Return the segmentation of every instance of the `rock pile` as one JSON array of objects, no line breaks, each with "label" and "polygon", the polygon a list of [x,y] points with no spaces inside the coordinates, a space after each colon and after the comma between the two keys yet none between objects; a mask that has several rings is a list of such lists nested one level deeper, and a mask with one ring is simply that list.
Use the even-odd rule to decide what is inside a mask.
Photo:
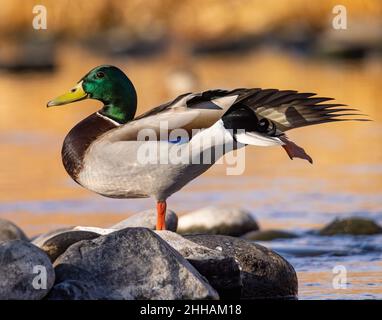
[{"label": "rock pile", "polygon": [[[155,212],[148,211],[132,216],[108,229],[82,227],[64,228],[35,237],[31,243],[20,228],[5,220],[0,220],[0,299],[176,299],[218,299],[297,298],[297,278],[293,267],[284,259],[273,251],[246,239],[233,237],[258,229],[258,225],[249,213],[241,210],[209,208],[201,212],[207,213],[208,218],[199,222],[200,212],[191,213],[192,219],[179,218],[179,227],[182,234],[176,233],[178,220],[174,212],[168,210],[167,223],[170,230],[162,231],[154,231],[155,223]],[[194,233],[196,229],[192,225],[192,220],[203,226],[204,234],[185,234],[188,225]],[[207,223],[208,219],[215,221],[213,225]]]}]

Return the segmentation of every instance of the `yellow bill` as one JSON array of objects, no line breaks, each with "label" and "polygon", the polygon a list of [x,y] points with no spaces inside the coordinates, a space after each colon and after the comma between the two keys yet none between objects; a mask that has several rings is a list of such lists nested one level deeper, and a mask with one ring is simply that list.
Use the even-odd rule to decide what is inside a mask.
[{"label": "yellow bill", "polygon": [[74,87],[68,92],[62,95],[61,95],[54,99],[48,102],[47,107],[49,107],[63,105],[73,102],[85,99],[88,95],[87,94],[83,89],[82,85],[82,81],[81,81]]}]

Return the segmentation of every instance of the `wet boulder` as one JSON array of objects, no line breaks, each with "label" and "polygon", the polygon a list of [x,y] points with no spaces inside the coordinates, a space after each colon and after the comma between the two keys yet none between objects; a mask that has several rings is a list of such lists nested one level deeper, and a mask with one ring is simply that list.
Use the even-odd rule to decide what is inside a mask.
[{"label": "wet boulder", "polygon": [[239,266],[234,258],[224,255],[221,251],[212,249],[188,240],[176,233],[168,231],[155,231],[158,235],[176,250],[202,274],[206,278],[213,288],[217,290],[221,299],[229,298],[234,299],[240,296],[242,286]]},{"label": "wet boulder", "polygon": [[254,231],[251,231],[243,235],[242,238],[249,240],[256,241],[270,241],[278,239],[290,239],[299,237],[294,233],[288,232],[281,230],[258,230]]},{"label": "wet boulder", "polygon": [[59,232],[61,232],[71,230],[75,227],[73,226],[69,226],[71,227],[64,227],[56,229],[51,230],[47,232],[34,235],[30,237],[30,241],[33,243],[34,241],[38,241],[38,239],[46,238]]},{"label": "wet boulder", "polygon": [[298,289],[298,285],[296,273],[293,267],[282,257],[273,251],[255,243],[243,239],[220,235],[186,235],[185,238],[198,244],[212,249],[221,251],[225,255],[235,258],[239,265],[241,270],[242,288],[241,299],[293,299],[297,297]]},{"label": "wet boulder", "polygon": [[250,213],[244,210],[235,208],[207,207],[179,217],[178,228],[178,233],[183,234],[217,234],[235,236],[239,236],[251,231],[260,229],[255,220]]},{"label": "wet boulder", "polygon": [[28,241],[28,239],[24,232],[17,226],[13,223],[7,220],[3,219],[0,218],[0,242],[14,240],[23,240]]},{"label": "wet boulder", "polygon": [[44,251],[48,256],[52,263],[70,246],[75,243],[83,240],[87,240],[96,238],[100,236],[100,234],[96,232],[87,230],[80,230],[74,228],[70,229],[61,229],[41,235],[35,239],[32,243]]},{"label": "wet boulder", "polygon": [[47,295],[54,283],[55,275],[53,267],[47,255],[41,250],[32,244],[28,242],[20,240],[14,240],[0,243],[0,300],[38,300]]},{"label": "wet boulder", "polygon": [[[120,230],[129,227],[142,227],[154,230],[156,229],[157,212],[153,209],[149,209],[135,214],[130,216],[126,219],[112,226],[111,228]],[[167,209],[165,223],[166,221],[166,229],[170,231],[176,232],[178,223],[178,218],[175,212],[171,210]]]},{"label": "wet boulder", "polygon": [[367,235],[382,234],[382,227],[372,220],[364,218],[350,217],[351,218],[340,219],[336,219],[327,225],[319,231],[319,234],[328,236],[335,235],[343,234],[354,235]]},{"label": "wet boulder", "polygon": [[90,240],[84,240],[71,245],[55,262],[56,282],[47,299],[219,299],[218,294],[193,266],[160,237],[150,230],[145,228],[127,228]]}]

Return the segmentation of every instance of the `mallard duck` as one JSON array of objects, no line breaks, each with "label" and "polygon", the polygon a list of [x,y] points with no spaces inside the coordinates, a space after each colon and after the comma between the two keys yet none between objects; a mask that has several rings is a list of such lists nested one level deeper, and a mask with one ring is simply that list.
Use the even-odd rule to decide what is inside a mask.
[{"label": "mallard duck", "polygon": [[[69,132],[64,141],[62,149],[62,158],[64,167],[73,180],[85,188],[107,197],[116,198],[131,198],[154,197],[157,203],[157,230],[165,229],[166,200],[192,180],[202,174],[227,151],[226,146],[232,143],[232,149],[238,149],[247,145],[260,146],[281,146],[286,152],[290,159],[299,158],[312,162],[312,158],[299,146],[290,140],[284,133],[288,130],[305,126],[329,122],[364,119],[351,119],[338,117],[361,114],[340,104],[327,103],[332,98],[318,97],[313,93],[301,93],[291,90],[263,89],[258,88],[226,90],[219,89],[206,91],[199,93],[186,93],[179,96],[172,101],[154,108],[147,112],[135,117],[137,106],[137,95],[133,84],[123,71],[112,65],[102,65],[91,70],[68,92],[48,102],[47,107],[58,106],[89,98],[103,102],[103,107],[80,122]],[[203,161],[205,155],[212,154],[219,148],[223,150],[220,155],[205,157],[211,161]],[[158,159],[148,159],[143,156],[153,150]],[[176,157],[179,153],[183,154],[178,161],[167,161],[172,157]],[[179,132],[193,134],[186,140]],[[148,131],[150,139],[142,132]],[[176,132],[172,139],[171,132]]]}]

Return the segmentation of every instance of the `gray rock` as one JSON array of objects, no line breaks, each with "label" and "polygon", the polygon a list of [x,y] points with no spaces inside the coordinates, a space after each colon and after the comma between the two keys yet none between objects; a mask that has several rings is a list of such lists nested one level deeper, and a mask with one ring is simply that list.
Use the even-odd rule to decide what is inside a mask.
[{"label": "gray rock", "polygon": [[294,233],[288,232],[281,230],[258,230],[256,231],[252,231],[247,233],[242,236],[242,238],[249,240],[256,241],[271,241],[277,239],[288,239],[295,238],[299,237]]},{"label": "gray rock", "polygon": [[242,286],[239,266],[235,259],[232,257],[225,256],[221,251],[211,249],[186,239],[178,234],[170,231],[155,231],[158,235],[175,249],[201,273],[209,282],[213,288],[217,290],[221,299],[236,298],[240,296]]},{"label": "gray rock", "polygon": [[259,229],[258,225],[250,213],[242,209],[230,208],[207,207],[179,217],[178,228],[178,233],[183,234],[197,234],[201,233],[206,234],[219,234],[224,235],[239,236],[248,232]]},{"label": "gray rock", "polygon": [[7,220],[3,219],[0,218],[0,242],[14,240],[23,240],[28,241],[28,239],[24,232],[17,226],[13,223]]},{"label": "gray rock", "polygon": [[261,298],[282,299],[291,299],[296,298],[298,291],[298,285],[296,273],[292,266],[284,259],[276,253],[271,250],[252,242],[243,239],[219,235],[187,235],[185,238],[204,246],[217,250],[221,250],[223,254],[233,257],[238,261],[241,270],[242,284],[243,285],[241,298],[246,299],[257,299]]},{"label": "gray rock", "polygon": [[49,291],[54,284],[55,276],[52,264],[46,254],[41,250],[32,244],[28,242],[20,240],[14,240],[0,243],[0,300],[35,300],[42,299]]},{"label": "gray rock", "polygon": [[75,226],[72,226],[68,227],[64,227],[52,230],[45,233],[41,233],[33,236],[29,239],[32,243],[41,241],[41,239],[45,239],[60,232],[69,231],[76,227]]},{"label": "gray rock", "polygon": [[31,242],[45,252],[48,256],[51,262],[54,262],[58,257],[60,255],[65,252],[66,249],[73,244],[82,240],[87,240],[96,238],[101,235],[95,232],[78,230],[72,229],[62,229],[50,232],[45,235],[42,235]]},{"label": "gray rock", "polygon": [[[142,227],[154,230],[156,229],[156,224],[157,214],[154,209],[149,209],[135,214],[120,222],[110,228],[120,230],[129,227]],[[178,218],[175,212],[171,210],[167,209],[166,214],[166,230],[176,232],[178,223]]]},{"label": "gray rock", "polygon": [[353,217],[342,219],[336,219],[326,226],[319,231],[319,235],[330,235],[328,236],[341,234],[358,235],[369,235],[378,234],[382,233],[382,227],[380,226],[372,220],[363,218]]},{"label": "gray rock", "polygon": [[218,299],[218,294],[198,272],[194,267],[169,245],[151,230],[144,228],[127,228],[94,239],[81,241],[69,247],[55,262],[55,268],[57,280],[47,299]]}]

